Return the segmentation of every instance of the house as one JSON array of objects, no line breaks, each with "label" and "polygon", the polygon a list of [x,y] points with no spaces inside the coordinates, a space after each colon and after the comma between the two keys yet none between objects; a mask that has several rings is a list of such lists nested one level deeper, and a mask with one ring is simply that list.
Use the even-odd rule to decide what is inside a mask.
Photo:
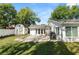
[{"label": "house", "polygon": [[[33,36],[38,36],[43,35],[41,36],[45,35],[46,37],[46,35],[49,36],[51,36],[49,34],[51,33],[49,32],[54,32],[56,35],[56,39],[54,40],[57,40],[67,42],[79,42],[79,20],[77,19],[70,19],[68,20],[62,21],[58,21],[50,20],[48,21],[48,25],[43,24],[39,25],[31,25],[27,28],[29,28],[29,34]],[[15,29],[16,29],[16,32],[14,33],[19,34],[24,34],[26,30],[24,30],[24,26],[19,24],[20,25],[17,25]],[[22,29],[23,32],[21,32]]]},{"label": "house", "polygon": [[39,25],[30,25],[29,27],[30,35],[42,35],[49,34],[51,27],[48,25],[43,24]]},{"label": "house", "polygon": [[51,28],[51,31],[56,33],[57,39],[59,39],[60,41],[60,39],[65,42],[72,42],[70,41],[74,42],[78,42],[79,40],[79,20],[77,19],[68,19],[70,20],[62,21],[58,21],[50,20],[49,19],[48,24]]}]

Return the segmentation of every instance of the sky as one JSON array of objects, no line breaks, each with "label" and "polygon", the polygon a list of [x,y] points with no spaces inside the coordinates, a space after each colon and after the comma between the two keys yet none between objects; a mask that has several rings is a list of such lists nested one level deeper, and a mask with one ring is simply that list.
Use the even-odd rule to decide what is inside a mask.
[{"label": "sky", "polygon": [[20,11],[21,7],[22,8],[28,7],[32,9],[40,19],[42,21],[39,23],[36,24],[47,24],[48,20],[48,19],[51,15],[51,11],[52,13],[54,9],[59,5],[63,5],[64,4],[56,3],[17,3],[13,4],[13,5],[17,11]]}]

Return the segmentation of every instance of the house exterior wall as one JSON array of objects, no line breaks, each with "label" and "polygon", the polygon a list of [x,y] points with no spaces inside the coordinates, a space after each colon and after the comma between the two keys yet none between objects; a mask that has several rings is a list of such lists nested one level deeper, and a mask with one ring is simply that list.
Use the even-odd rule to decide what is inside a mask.
[{"label": "house exterior wall", "polygon": [[50,32],[50,29],[46,29],[45,31],[47,34],[48,36]]},{"label": "house exterior wall", "polygon": [[56,34],[57,41],[58,39],[60,41],[62,37],[61,38],[62,33],[61,32],[61,28],[60,24],[56,23],[57,24],[50,22],[47,24],[51,27],[51,31],[56,33],[56,27],[59,27],[59,35]]},{"label": "house exterior wall", "polygon": [[62,29],[63,30],[62,33],[63,37],[62,38],[61,37],[62,41],[67,42],[79,42],[79,26],[77,26],[78,33],[78,37],[67,37],[66,35],[66,31],[65,27],[67,26],[63,26]]},{"label": "house exterior wall", "polygon": [[30,35],[36,35],[36,30],[34,29],[30,29]]},{"label": "house exterior wall", "polygon": [[39,34],[37,29],[37,34],[35,29],[30,29],[30,35],[44,35],[47,34],[49,34],[50,30],[49,29],[45,29],[45,33],[44,32],[43,30],[43,34],[41,34],[41,32],[40,30],[40,34]]},{"label": "house exterior wall", "polygon": [[55,24],[51,23],[47,24],[51,27],[51,31],[54,32],[55,30]]},{"label": "house exterior wall", "polygon": [[[59,27],[59,35],[57,35],[57,39],[58,40],[60,40],[64,42],[79,42],[79,25],[75,23],[73,24],[71,24],[71,22],[67,24],[60,24],[56,22],[50,22],[47,24],[51,26],[51,31],[55,32],[57,34],[56,31],[56,27]],[[65,27],[68,26],[72,26],[70,27],[74,26],[78,26],[77,27],[78,36],[76,37],[72,37],[74,36],[70,37],[67,37],[66,34],[66,28]]]},{"label": "house exterior wall", "polygon": [[64,34],[66,34],[65,27],[64,25],[61,29],[62,33],[61,31],[62,35],[62,38],[61,36],[62,41],[66,41],[65,37],[66,39],[66,35]]},{"label": "house exterior wall", "polygon": [[78,38],[79,36],[79,25],[78,27]]},{"label": "house exterior wall", "polygon": [[61,41],[59,40],[61,40],[63,36],[62,35],[62,31],[60,26],[59,28],[59,34],[60,35],[56,34],[57,40]]}]

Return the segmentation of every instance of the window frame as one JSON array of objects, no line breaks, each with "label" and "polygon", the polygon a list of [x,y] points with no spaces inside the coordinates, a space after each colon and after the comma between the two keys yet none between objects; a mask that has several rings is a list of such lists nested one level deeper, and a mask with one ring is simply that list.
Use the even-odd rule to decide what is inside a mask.
[{"label": "window frame", "polygon": [[59,27],[56,27],[56,34],[59,35],[60,31]]},{"label": "window frame", "polygon": [[[64,32],[66,32],[66,37],[78,37],[78,26],[70,26],[66,26],[65,29],[67,30],[67,27],[70,27],[70,35],[67,35],[67,31]],[[77,32],[76,31],[76,35],[72,34],[74,33],[73,30],[74,27],[75,27]]]}]

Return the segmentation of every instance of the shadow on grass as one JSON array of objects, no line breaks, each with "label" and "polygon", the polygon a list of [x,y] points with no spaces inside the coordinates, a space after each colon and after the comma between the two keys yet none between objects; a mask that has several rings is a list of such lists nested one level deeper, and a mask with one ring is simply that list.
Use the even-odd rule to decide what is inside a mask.
[{"label": "shadow on grass", "polygon": [[36,50],[31,53],[34,55],[73,55],[73,53],[69,51],[63,42],[45,42],[47,43],[42,43],[38,45],[37,44]]},{"label": "shadow on grass", "polygon": [[27,50],[32,47],[35,43],[31,42],[27,43],[20,43],[8,44],[5,46],[0,47],[0,54],[3,55],[18,55],[22,53],[26,50]]},{"label": "shadow on grass", "polygon": [[[50,42],[40,43],[36,43],[31,42],[27,43],[16,43],[8,44],[5,46],[0,47],[0,54],[3,55],[22,55],[22,53],[26,54],[27,56],[27,54],[38,55],[73,55],[73,53],[69,51],[63,42]],[[28,51],[29,51],[29,53],[25,53]]]}]

